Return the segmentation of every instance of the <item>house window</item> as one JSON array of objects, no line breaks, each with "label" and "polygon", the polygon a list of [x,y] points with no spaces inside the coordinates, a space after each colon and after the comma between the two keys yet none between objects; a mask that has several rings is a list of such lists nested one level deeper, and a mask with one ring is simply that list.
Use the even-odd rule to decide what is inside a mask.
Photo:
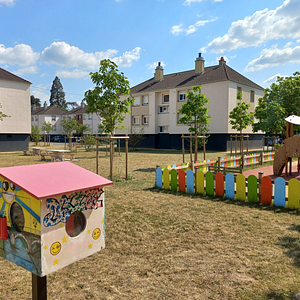
[{"label": "house window", "polygon": [[31,121],[34,121],[34,117],[30,118],[33,120]]},{"label": "house window", "polygon": [[148,116],[144,115],[143,117],[142,115],[142,123],[143,125],[147,125],[148,123]]},{"label": "house window", "polygon": [[140,123],[140,117],[138,116],[134,116],[132,119],[132,125],[139,125]]},{"label": "house window", "polygon": [[88,120],[92,120],[92,114],[89,114],[88,116]]},{"label": "house window", "polygon": [[71,118],[72,117],[68,116],[68,120],[71,120]]},{"label": "house window", "polygon": [[159,113],[168,113],[168,106],[160,106],[159,109]]},{"label": "house window", "polygon": [[183,116],[183,114],[179,113],[177,115],[177,122],[179,125],[180,123],[181,125],[180,120]]},{"label": "house window", "polygon": [[78,121],[82,120],[81,119],[81,115],[76,116],[78,117]]},{"label": "house window", "polygon": [[184,92],[180,92],[178,96],[178,101],[185,101],[186,99],[186,94]]},{"label": "house window", "polygon": [[162,133],[167,133],[168,131],[168,126],[159,126],[159,132]]},{"label": "house window", "polygon": [[52,121],[56,121],[56,116],[52,116]]},{"label": "house window", "polygon": [[251,91],[250,98],[250,102],[253,103],[254,103],[254,91]]},{"label": "house window", "polygon": [[83,115],[83,120],[86,120],[86,115]]},{"label": "house window", "polygon": [[132,106],[140,106],[140,97],[136,97],[133,99],[135,99],[134,104],[133,102]]},{"label": "house window", "polygon": [[169,103],[169,95],[163,95],[163,103]]},{"label": "house window", "polygon": [[56,131],[56,125],[52,125],[52,131]]},{"label": "house window", "polygon": [[36,116],[35,119],[35,121],[38,121],[38,116]]},{"label": "house window", "polygon": [[142,105],[148,105],[148,96],[143,96],[142,99]]}]

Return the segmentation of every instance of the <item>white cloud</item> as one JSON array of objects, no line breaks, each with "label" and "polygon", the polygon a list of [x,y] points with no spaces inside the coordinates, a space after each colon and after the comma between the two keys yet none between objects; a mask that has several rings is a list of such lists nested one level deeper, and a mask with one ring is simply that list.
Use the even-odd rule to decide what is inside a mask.
[{"label": "white cloud", "polygon": [[39,53],[34,52],[32,48],[29,45],[21,44],[16,45],[13,49],[12,47],[7,48],[2,44],[0,44],[0,63],[4,64],[4,63],[12,65],[29,66],[35,64],[38,59],[39,59],[40,55]]},{"label": "white cloud", "polygon": [[36,74],[38,73],[38,69],[37,66],[28,66],[30,67],[26,67],[16,70],[18,71],[13,72],[17,75],[32,74]]},{"label": "white cloud", "polygon": [[259,58],[252,60],[247,66],[245,70],[247,72],[251,72],[260,70],[266,68],[273,67],[290,63],[296,63],[300,64],[300,46],[297,46],[293,48],[288,46],[283,48],[284,49],[278,49],[277,45],[273,45],[270,49],[263,49]]},{"label": "white cloud", "polygon": [[85,78],[83,77],[89,78],[89,72],[78,69],[76,69],[72,71],[64,70],[58,70],[55,75],[61,78],[74,78],[76,79],[81,78]]},{"label": "white cloud", "polygon": [[14,5],[15,0],[0,0],[0,7],[1,5],[2,4],[10,6]]},{"label": "white cloud", "polygon": [[215,53],[221,53],[239,48],[244,48],[252,46],[258,46],[269,40],[275,40],[281,38],[289,38],[296,39],[300,37],[300,19],[299,15],[300,7],[300,0],[285,0],[283,4],[274,10],[265,9],[260,11],[256,11],[252,16],[248,16],[244,19],[233,22],[229,28],[228,33],[221,37],[218,37],[208,44],[207,48]]},{"label": "white cloud", "polygon": [[141,48],[137,47],[131,51],[125,53],[119,57],[115,57],[118,51],[114,49],[109,49],[105,51],[98,52],[92,53],[87,53],[77,47],[70,45],[64,42],[54,42],[48,47],[46,47],[42,53],[42,57],[43,61],[49,64],[55,64],[67,68],[79,68],[91,70],[97,69],[101,60],[106,59],[110,59],[114,61],[121,67],[126,67],[131,66],[133,60],[138,60],[140,56],[140,52]]},{"label": "white cloud", "polygon": [[49,92],[47,93],[44,91],[48,90],[47,88],[42,85],[38,85],[31,89],[31,94],[35,96],[33,97],[39,98],[41,101],[41,105],[43,105],[45,101],[49,103],[49,97],[50,99]]},{"label": "white cloud", "polygon": [[[188,6],[192,3],[199,3],[203,1],[204,0],[185,0],[185,2],[183,4]],[[214,2],[221,2],[224,0],[211,0]]]},{"label": "white cloud", "polygon": [[112,59],[118,66],[119,67],[131,67],[133,61],[137,61],[140,57],[141,48],[139,47],[137,47],[131,51],[126,51],[122,56],[113,58]]},{"label": "white cloud", "polygon": [[269,78],[263,81],[264,84],[266,85],[270,85],[271,83],[275,83],[277,79],[278,75],[280,78],[281,76],[280,72],[279,74],[277,74],[273,76],[272,76]]},{"label": "white cloud", "polygon": [[200,20],[195,23],[196,24],[191,25],[187,28],[183,28],[183,25],[176,25],[172,26],[171,31],[172,34],[177,35],[182,32],[185,32],[187,36],[188,35],[194,33],[198,28],[205,25],[206,23],[215,21],[217,19],[213,19],[211,20]]},{"label": "white cloud", "polygon": [[[153,63],[149,65],[148,66],[149,71],[150,70],[155,69],[158,65],[159,62],[155,62]],[[164,67],[167,65],[163,62],[160,62],[160,64],[163,68]]]}]

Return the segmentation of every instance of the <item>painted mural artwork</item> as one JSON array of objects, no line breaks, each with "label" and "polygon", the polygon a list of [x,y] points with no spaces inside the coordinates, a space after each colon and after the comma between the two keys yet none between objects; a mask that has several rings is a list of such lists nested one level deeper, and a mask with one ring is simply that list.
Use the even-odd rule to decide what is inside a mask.
[{"label": "painted mural artwork", "polygon": [[0,178],[0,217],[1,221],[0,234],[2,240],[0,243],[0,253],[2,257],[38,275],[41,273],[41,245],[40,236],[41,232],[40,215],[40,201],[32,197],[15,185],[1,177]]},{"label": "painted mural artwork", "polygon": [[102,188],[97,188],[41,199],[37,199],[32,196],[17,186],[0,176],[0,256],[18,265],[39,276],[44,276],[69,264],[101,250],[105,248],[105,223],[104,200],[104,192]]},{"label": "painted mural artwork", "polygon": [[47,207],[50,212],[45,216],[43,222],[45,227],[57,225],[59,222],[65,223],[72,213],[89,209],[96,209],[103,206],[103,201],[100,196],[104,193],[102,189],[92,189],[94,190],[85,191],[81,192],[73,193],[68,196],[64,195],[58,200],[54,198],[49,198],[45,201],[47,201]]}]

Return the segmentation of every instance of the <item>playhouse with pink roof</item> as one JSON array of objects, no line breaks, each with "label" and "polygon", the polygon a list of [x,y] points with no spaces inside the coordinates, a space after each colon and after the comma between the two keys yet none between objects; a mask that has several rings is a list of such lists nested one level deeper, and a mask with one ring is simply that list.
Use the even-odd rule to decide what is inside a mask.
[{"label": "playhouse with pink roof", "polygon": [[112,182],[96,174],[69,162],[58,162],[54,163],[0,168],[0,256],[20,266],[41,277],[49,274],[63,267],[97,252],[105,248],[105,220],[104,187],[112,184]]}]

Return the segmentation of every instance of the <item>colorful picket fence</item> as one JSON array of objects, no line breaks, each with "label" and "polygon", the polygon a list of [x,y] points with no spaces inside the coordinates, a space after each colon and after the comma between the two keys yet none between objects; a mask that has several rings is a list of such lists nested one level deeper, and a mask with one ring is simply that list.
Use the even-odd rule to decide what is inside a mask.
[{"label": "colorful picket fence", "polygon": [[165,169],[157,168],[156,171],[156,187],[166,190],[170,190],[174,192],[185,192],[189,194],[196,194],[194,193],[215,197],[225,197],[229,199],[233,199],[255,203],[259,202],[265,205],[273,205],[277,207],[286,207],[290,209],[299,209],[300,197],[300,182],[296,179],[290,179],[286,187],[286,183],[284,179],[279,176],[273,183],[269,176],[263,176],[260,181],[256,176],[251,175],[246,179],[244,175],[240,174],[235,177],[232,173],[229,173],[225,176],[219,172],[214,175],[213,173],[209,171],[205,173],[201,171],[196,172],[196,175],[190,170],[185,171],[181,169],[172,169],[170,172],[166,167]]},{"label": "colorful picket fence", "polygon": [[269,152],[267,153],[263,152],[261,153],[257,153],[251,154],[247,156],[246,155],[238,156],[227,157],[223,158],[224,157],[218,157],[218,159],[208,159],[206,160],[180,164],[176,165],[170,165],[161,167],[161,169],[167,169],[171,170],[173,169],[177,170],[182,169],[185,171],[192,169],[193,171],[196,166],[199,171],[205,172],[209,171],[209,166],[230,167],[234,167],[238,168],[238,167],[242,166],[242,168],[246,168],[247,166],[256,165],[260,164],[261,165],[266,162],[274,161],[274,152]]}]

